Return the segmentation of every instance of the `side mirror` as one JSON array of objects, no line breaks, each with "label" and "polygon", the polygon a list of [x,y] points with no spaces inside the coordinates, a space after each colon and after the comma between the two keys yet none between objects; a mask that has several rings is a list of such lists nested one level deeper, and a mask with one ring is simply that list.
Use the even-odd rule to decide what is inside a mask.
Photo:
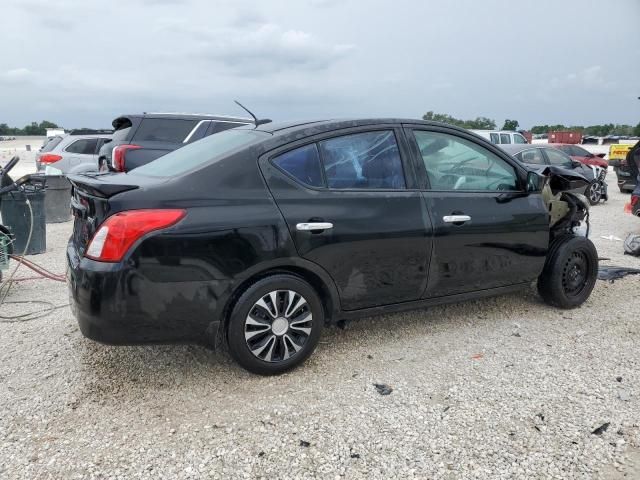
[{"label": "side mirror", "polygon": [[545,177],[533,171],[529,171],[527,174],[526,183],[526,192],[531,193],[537,193],[542,191],[544,184]]},{"label": "side mirror", "polygon": [[577,167],[579,167],[583,164],[581,162],[577,161],[576,162],[575,160],[571,162],[571,167],[575,168]]}]

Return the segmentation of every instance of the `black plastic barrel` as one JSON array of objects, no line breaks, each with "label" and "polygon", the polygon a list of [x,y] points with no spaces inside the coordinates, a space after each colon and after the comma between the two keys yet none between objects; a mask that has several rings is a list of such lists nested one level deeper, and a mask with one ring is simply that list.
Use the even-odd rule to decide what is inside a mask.
[{"label": "black plastic barrel", "polygon": [[[0,200],[0,213],[2,217],[2,224],[9,229],[15,238],[13,246],[14,253],[21,256],[24,252],[29,255],[46,252],[46,233],[45,194],[43,189],[26,193],[22,192],[13,192],[5,193]],[[25,252],[32,221],[33,227],[28,247]],[[33,214],[31,216],[27,202],[28,197]]]},{"label": "black plastic barrel", "polygon": [[46,223],[59,223],[71,220],[70,204],[71,192],[71,184],[64,176],[58,175],[47,175],[46,180],[45,209]]}]

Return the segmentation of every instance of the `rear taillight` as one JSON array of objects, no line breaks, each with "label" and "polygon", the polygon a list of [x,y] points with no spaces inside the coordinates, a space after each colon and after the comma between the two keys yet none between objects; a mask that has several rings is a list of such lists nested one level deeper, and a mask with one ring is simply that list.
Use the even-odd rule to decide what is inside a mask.
[{"label": "rear taillight", "polygon": [[639,204],[640,204],[640,196],[632,195],[631,200],[631,206],[634,207]]},{"label": "rear taillight", "polygon": [[115,146],[112,152],[112,164],[115,170],[122,172],[126,171],[125,170],[125,156],[127,151],[131,150],[140,149],[142,146],[127,144]]},{"label": "rear taillight", "polygon": [[101,225],[92,238],[84,256],[98,261],[109,262],[119,262],[136,241],[148,233],[172,226],[186,216],[186,210],[176,209],[133,210],[120,212],[111,216]]},{"label": "rear taillight", "polygon": [[39,163],[50,164],[54,163],[62,159],[62,156],[54,154],[42,154],[39,160],[41,162]]}]

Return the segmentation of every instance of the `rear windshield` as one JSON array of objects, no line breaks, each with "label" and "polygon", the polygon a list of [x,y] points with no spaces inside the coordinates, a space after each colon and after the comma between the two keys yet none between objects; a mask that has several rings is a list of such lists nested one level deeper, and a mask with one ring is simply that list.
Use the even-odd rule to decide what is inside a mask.
[{"label": "rear windshield", "polygon": [[47,141],[47,143],[42,147],[40,151],[43,152],[49,152],[53,150],[62,140],[62,137],[58,136],[56,136]]},{"label": "rear windshield", "polygon": [[151,162],[133,170],[129,173],[148,176],[167,177],[179,175],[209,163],[213,163],[233,151],[271,136],[267,133],[254,130],[239,130],[231,129],[210,136],[173,151]]},{"label": "rear windshield", "polygon": [[152,118],[143,119],[134,136],[134,141],[157,141],[175,143],[182,143],[187,136],[199,121],[195,120],[165,119]]}]

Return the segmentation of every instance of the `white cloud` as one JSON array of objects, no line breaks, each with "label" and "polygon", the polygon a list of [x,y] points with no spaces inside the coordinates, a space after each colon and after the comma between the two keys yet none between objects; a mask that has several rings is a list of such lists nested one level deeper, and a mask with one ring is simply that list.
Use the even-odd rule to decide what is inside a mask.
[{"label": "white cloud", "polygon": [[560,77],[554,77],[549,81],[548,86],[553,89],[561,89],[582,88],[590,90],[597,90],[610,89],[615,87],[618,82],[608,79],[608,76],[601,65],[594,65],[585,68],[577,72],[572,72]]},{"label": "white cloud", "polygon": [[325,70],[351,53],[355,47],[349,44],[330,43],[321,40],[309,32],[293,29],[285,29],[279,25],[273,23],[254,24],[261,17],[256,16],[247,18],[254,22],[249,32],[238,27],[218,28],[205,28],[178,23],[165,22],[164,28],[185,33],[197,43],[186,43],[185,54],[217,63],[232,73],[244,75],[266,75],[286,71],[290,69],[306,71]]},{"label": "white cloud", "polygon": [[0,75],[0,80],[4,83],[20,83],[27,82],[34,77],[34,72],[27,68],[21,67],[19,68],[11,69],[6,71]]}]

